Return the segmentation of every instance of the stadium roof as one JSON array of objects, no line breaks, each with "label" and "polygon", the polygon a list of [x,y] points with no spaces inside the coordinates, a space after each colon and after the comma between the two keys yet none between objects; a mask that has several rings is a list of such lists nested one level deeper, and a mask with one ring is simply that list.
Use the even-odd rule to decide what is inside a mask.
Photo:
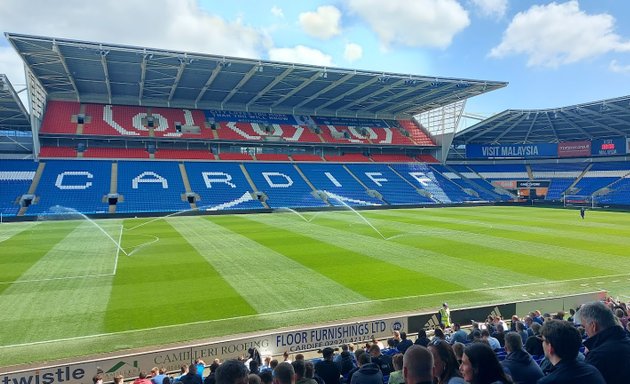
[{"label": "stadium roof", "polygon": [[5,33],[6,37],[44,88],[50,99],[69,100],[91,103],[162,106],[259,112],[351,117],[406,118],[442,106],[506,86],[506,82],[472,80],[334,68],[137,47]]},{"label": "stadium roof", "polygon": [[624,136],[630,137],[630,96],[616,98],[552,109],[524,110],[507,110],[478,123],[458,133],[452,143],[458,145],[472,143],[498,144],[539,143],[600,139]]},{"label": "stadium roof", "polygon": [[31,131],[30,117],[10,82],[5,74],[0,74],[0,130],[21,131]]}]

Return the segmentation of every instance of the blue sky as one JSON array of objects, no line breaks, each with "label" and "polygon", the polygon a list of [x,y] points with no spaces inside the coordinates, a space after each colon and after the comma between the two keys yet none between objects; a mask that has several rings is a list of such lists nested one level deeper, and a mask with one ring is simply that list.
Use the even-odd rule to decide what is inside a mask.
[{"label": "blue sky", "polygon": [[[630,90],[630,2],[621,0],[541,1],[517,0],[332,0],[328,1],[266,0],[103,0],[99,1],[3,0],[0,16],[0,24],[5,31],[189,51],[419,75],[506,81],[510,83],[507,88],[469,99],[467,112],[488,116],[506,109],[551,108],[628,95]],[[17,86],[24,83],[20,60],[6,41],[0,41],[0,73],[6,73]]]}]

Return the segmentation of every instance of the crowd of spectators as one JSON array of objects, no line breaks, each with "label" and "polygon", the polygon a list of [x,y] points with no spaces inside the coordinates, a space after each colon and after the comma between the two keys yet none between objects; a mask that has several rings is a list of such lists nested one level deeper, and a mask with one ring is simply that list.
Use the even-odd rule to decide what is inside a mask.
[{"label": "crowd of spectators", "polygon": [[[287,352],[278,361],[268,356],[262,359],[257,350],[251,348],[248,356],[222,362],[215,360],[209,366],[200,360],[188,365],[183,365],[179,374],[171,375],[156,366],[150,373],[141,372],[133,384],[402,384],[459,384],[558,383],[613,384],[630,383],[630,340],[629,311],[625,304],[609,298],[604,301],[587,303],[566,313],[543,314],[536,310],[521,318],[515,315],[508,324],[499,316],[492,316],[482,322],[473,322],[469,330],[457,323],[450,323],[450,328],[443,323],[434,330],[420,330],[414,343],[405,332],[395,331],[385,347],[379,340],[373,340],[361,346],[343,345],[338,349],[327,347],[320,351],[321,358],[306,360],[303,354],[296,354],[292,362]],[[102,376],[100,372],[94,378],[94,384],[102,384]],[[116,376],[116,382],[123,382],[122,376]]]}]

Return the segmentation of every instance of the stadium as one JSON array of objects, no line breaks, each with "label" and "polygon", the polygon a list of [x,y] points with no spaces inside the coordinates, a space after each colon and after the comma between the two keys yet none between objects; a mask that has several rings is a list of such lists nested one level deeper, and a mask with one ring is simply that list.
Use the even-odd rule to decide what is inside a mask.
[{"label": "stadium", "polygon": [[411,334],[436,326],[435,312],[445,301],[462,312],[453,311],[455,321],[527,313],[536,308],[561,310],[607,295],[628,299],[630,227],[630,96],[541,110],[508,110],[458,131],[466,100],[510,85],[501,81],[438,77],[326,67],[10,33],[4,35],[25,63],[29,105],[26,109],[6,76],[0,77],[0,194],[1,306],[4,310],[0,352],[4,382],[89,382],[96,367],[104,368],[107,379],[123,371],[127,379],[158,364],[174,371],[190,360],[239,357],[255,346],[265,354],[310,352],[328,345],[384,339],[401,328]]}]

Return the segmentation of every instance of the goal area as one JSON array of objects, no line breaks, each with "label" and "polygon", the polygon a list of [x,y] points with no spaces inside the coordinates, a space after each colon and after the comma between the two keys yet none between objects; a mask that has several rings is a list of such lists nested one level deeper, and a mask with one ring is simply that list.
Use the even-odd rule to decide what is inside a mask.
[{"label": "goal area", "polygon": [[591,195],[563,195],[563,203],[564,207],[577,207],[596,208],[596,199]]}]

